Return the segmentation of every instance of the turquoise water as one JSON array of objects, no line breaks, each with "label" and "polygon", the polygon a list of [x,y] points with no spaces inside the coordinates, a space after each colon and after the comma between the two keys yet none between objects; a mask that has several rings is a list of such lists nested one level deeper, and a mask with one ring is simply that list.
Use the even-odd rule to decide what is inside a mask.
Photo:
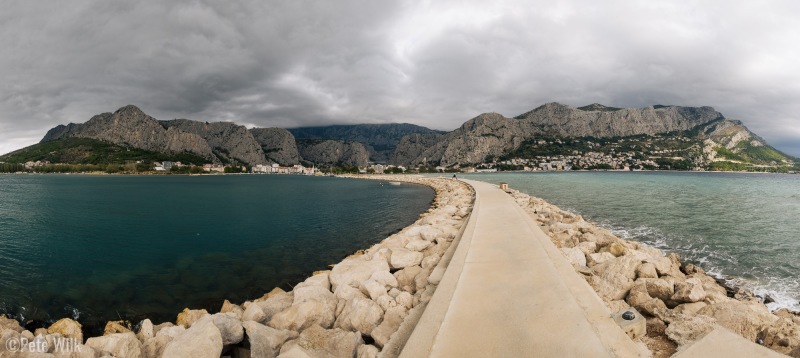
[{"label": "turquoise water", "polygon": [[783,307],[800,310],[800,190],[800,175],[712,173],[644,172],[565,172],[561,173],[510,173],[462,175],[466,178],[498,183],[507,181],[511,187],[544,199],[566,210],[578,213],[625,238],[640,241],[670,252],[676,252],[691,262],[698,263],[712,274],[729,278],[761,295],[769,294],[777,302],[769,305],[773,309]]},{"label": "turquoise water", "polygon": [[170,320],[185,307],[217,309],[225,298],[238,302],[257,297],[277,286],[288,288],[316,270],[321,270],[359,249],[363,249],[415,221],[420,213],[429,208],[434,194],[431,188],[408,184],[396,186],[376,181],[320,177],[252,175],[226,176],[92,176],[66,175],[0,175],[0,311],[24,320],[49,321],[63,317],[75,317],[86,325],[104,325],[106,320],[124,318],[134,321],[148,316],[156,322]]}]

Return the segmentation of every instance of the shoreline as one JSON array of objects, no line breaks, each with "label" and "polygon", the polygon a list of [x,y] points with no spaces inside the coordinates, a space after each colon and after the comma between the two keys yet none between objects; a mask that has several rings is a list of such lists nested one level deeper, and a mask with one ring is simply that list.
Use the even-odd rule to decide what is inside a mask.
[{"label": "shoreline", "polygon": [[647,335],[641,339],[656,357],[668,357],[702,338],[718,326],[724,327],[752,342],[756,342],[779,353],[800,357],[800,315],[785,308],[773,312],[763,303],[763,299],[744,288],[730,284],[722,278],[707,274],[701,267],[684,261],[675,253],[666,254],[661,250],[637,241],[621,239],[606,229],[585,220],[579,215],[561,209],[539,198],[512,189],[508,192],[517,202],[541,227],[573,267],[594,289],[612,313],[632,307],[647,317]]},{"label": "shoreline", "polygon": [[37,341],[47,343],[27,348],[50,357],[63,339],[72,339],[71,354],[80,350],[87,357],[108,354],[118,357],[217,357],[221,355],[242,356],[272,356],[297,354],[376,357],[383,347],[397,347],[395,334],[413,309],[427,302],[435,289],[435,276],[443,270],[444,257],[466,223],[474,198],[470,186],[458,181],[417,176],[341,175],[339,177],[401,182],[431,187],[436,193],[430,207],[415,222],[366,249],[360,250],[331,266],[331,270],[317,271],[288,291],[276,287],[260,298],[237,305],[225,300],[217,313],[211,314],[205,309],[187,309],[177,314],[176,321],[155,324],[148,318],[140,322],[110,321],[106,324],[103,336],[84,339],[83,327],[75,320],[64,318],[45,328],[27,330],[14,320],[0,316],[0,356],[16,351],[8,351],[8,342]]}]

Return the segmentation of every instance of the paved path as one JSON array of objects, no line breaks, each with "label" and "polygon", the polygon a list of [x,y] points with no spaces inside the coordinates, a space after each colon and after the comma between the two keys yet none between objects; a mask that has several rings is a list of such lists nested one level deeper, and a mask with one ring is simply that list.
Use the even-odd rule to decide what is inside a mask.
[{"label": "paved path", "polygon": [[476,202],[466,230],[434,295],[401,353],[401,357],[634,357],[650,355],[643,346],[632,341],[611,319],[611,313],[590,286],[580,277],[529,215],[520,208],[510,196],[492,184],[466,180],[476,190]]}]

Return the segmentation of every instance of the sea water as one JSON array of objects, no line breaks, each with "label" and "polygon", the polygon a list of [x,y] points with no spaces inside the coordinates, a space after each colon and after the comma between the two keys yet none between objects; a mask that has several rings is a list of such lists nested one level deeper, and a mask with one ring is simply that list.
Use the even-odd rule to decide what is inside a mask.
[{"label": "sea water", "polygon": [[784,307],[800,311],[800,184],[800,175],[773,174],[660,172],[543,172],[537,173],[509,173],[462,175],[460,177],[496,183],[507,182],[510,187],[541,198],[564,209],[578,214],[610,230],[622,238],[639,241],[670,252],[676,252],[689,261],[698,264],[710,274],[729,279],[763,297],[768,295],[777,302],[767,305],[773,309]]},{"label": "sea water", "polygon": [[433,189],[413,184],[391,185],[381,181],[277,175],[152,176],[38,175],[0,175],[0,312],[22,320],[46,323],[64,317],[79,319],[84,325],[103,326],[107,320],[151,318],[154,322],[171,321],[185,307],[218,310],[225,298],[237,303],[258,297],[275,287],[289,289],[316,270],[324,270],[354,251],[365,248],[415,221],[431,204],[434,194]]}]

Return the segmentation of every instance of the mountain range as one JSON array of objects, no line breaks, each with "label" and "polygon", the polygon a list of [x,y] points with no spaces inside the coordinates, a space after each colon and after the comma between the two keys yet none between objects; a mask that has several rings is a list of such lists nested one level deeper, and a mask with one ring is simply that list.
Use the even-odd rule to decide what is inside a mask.
[{"label": "mountain range", "polygon": [[[647,147],[650,154],[660,152],[651,148],[665,145],[664,138],[680,138],[684,144],[672,148],[698,166],[720,161],[767,165],[793,164],[794,158],[777,151],[739,122],[727,119],[712,107],[691,107],[656,105],[642,108],[618,108],[595,104],[577,108],[558,103],[548,103],[512,118],[496,113],[485,113],[469,120],[453,131],[443,132],[411,124],[370,124],[293,128],[249,128],[230,122],[204,122],[185,119],[157,120],[130,104],[114,112],[95,115],[85,123],[60,125],[49,130],[39,144],[0,157],[0,161],[15,159],[42,160],[46,158],[38,146],[71,138],[91,139],[126,148],[133,148],[165,155],[190,154],[211,163],[256,165],[274,163],[289,165],[304,161],[322,165],[366,166],[370,162],[409,166],[468,166],[511,156],[543,152],[542,139],[572,138],[576,144],[582,139],[589,143],[597,139],[614,142],[610,150],[621,151],[620,142],[639,143],[641,148]],[[570,146],[570,151],[560,153],[551,149],[544,151],[565,157],[581,151]],[[81,161],[79,156],[70,160]]]}]

